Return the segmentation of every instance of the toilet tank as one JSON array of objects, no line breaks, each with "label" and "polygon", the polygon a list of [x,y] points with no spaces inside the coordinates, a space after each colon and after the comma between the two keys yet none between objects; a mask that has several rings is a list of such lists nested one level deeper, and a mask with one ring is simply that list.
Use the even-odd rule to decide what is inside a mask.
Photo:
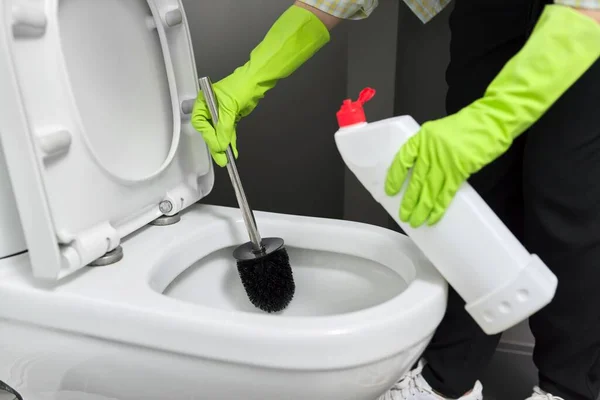
[{"label": "toilet tank", "polygon": [[27,249],[14,195],[8,173],[1,141],[0,144],[0,259],[20,253]]}]

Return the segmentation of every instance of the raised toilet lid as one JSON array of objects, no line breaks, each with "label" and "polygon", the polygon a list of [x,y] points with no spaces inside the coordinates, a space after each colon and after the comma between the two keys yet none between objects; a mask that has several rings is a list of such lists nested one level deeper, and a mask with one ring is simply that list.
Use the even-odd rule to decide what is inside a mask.
[{"label": "raised toilet lid", "polygon": [[211,160],[205,144],[189,123],[191,110],[198,88],[194,57],[187,23],[181,0],[7,0],[0,5],[0,133],[29,251],[35,278],[59,279],[87,265],[118,246],[122,238],[164,214],[172,215],[196,202],[210,191],[214,180]]}]

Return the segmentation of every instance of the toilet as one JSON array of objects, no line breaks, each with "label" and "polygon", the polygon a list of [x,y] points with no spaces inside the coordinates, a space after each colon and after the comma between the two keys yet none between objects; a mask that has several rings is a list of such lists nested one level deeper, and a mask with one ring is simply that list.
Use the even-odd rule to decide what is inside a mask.
[{"label": "toilet", "polygon": [[238,276],[231,250],[248,239],[239,209],[209,205],[214,173],[210,155],[200,135],[190,126],[190,116],[198,88],[196,67],[185,13],[180,0],[5,0],[0,6],[0,301],[0,380],[26,400],[198,400],[202,399],[373,400],[390,388],[419,358],[441,320],[446,307],[447,283],[407,237],[387,229],[346,221],[262,212],[254,213],[262,235],[285,239],[296,283],[296,295],[286,310],[266,315],[249,303]]}]

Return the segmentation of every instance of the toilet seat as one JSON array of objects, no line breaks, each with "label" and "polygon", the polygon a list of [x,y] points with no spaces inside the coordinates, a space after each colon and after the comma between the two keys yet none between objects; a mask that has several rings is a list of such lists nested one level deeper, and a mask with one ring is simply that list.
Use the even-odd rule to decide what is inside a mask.
[{"label": "toilet seat", "polygon": [[285,237],[289,245],[310,250],[327,250],[374,260],[398,273],[409,283],[403,292],[386,302],[354,312],[323,317],[299,317],[223,310],[173,299],[162,295],[163,290],[177,276],[197,260],[216,250],[238,244],[245,234],[242,220],[237,209],[196,204],[186,211],[179,223],[166,227],[150,227],[124,240],[127,256],[115,265],[81,271],[50,290],[37,287],[26,266],[27,256],[20,256],[21,267],[3,268],[8,262],[0,261],[0,288],[3,304],[1,317],[81,335],[88,335],[160,350],[230,362],[264,367],[303,370],[346,368],[382,359],[409,348],[432,333],[445,312],[447,286],[444,280],[410,240],[402,235],[382,228],[345,221],[257,212],[256,218],[265,234],[277,233]]},{"label": "toilet seat", "polygon": [[0,84],[4,101],[0,111],[0,134],[35,277],[48,280],[62,279],[118,247],[123,238],[161,216],[177,214],[208,194],[214,181],[211,159],[202,138],[190,125],[189,118],[198,89],[196,70],[187,23],[180,0],[119,1],[71,0],[10,0],[0,5],[0,17],[4,31],[0,33]]}]

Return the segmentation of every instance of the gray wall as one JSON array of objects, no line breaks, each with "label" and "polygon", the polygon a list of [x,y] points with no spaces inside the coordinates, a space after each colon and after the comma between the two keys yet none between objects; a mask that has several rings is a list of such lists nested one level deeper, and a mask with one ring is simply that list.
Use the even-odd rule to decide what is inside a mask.
[{"label": "gray wall", "polygon": [[[394,116],[396,61],[397,34],[399,2],[395,0],[382,0],[379,6],[369,18],[365,20],[348,22],[348,94],[352,99],[356,99],[360,91],[365,87],[370,86],[376,90],[376,95],[370,102],[365,105],[365,112],[369,121],[374,121]],[[345,168],[344,208],[344,219],[372,224],[387,227],[389,219],[387,213],[379,206],[350,171]]]},{"label": "gray wall", "polygon": [[[344,166],[335,147],[333,136],[337,128],[335,114],[346,94],[347,37],[344,26],[336,30],[331,42],[292,76],[279,82],[260,103],[253,113],[238,124],[239,171],[251,206],[255,209],[286,213],[336,218],[342,218],[344,195]],[[184,4],[191,29],[199,74],[210,76],[214,83],[247,61],[250,51],[258,44],[277,17],[292,4],[292,0],[254,0],[250,1],[230,0],[185,0]],[[235,197],[225,169],[217,167],[215,189],[205,201],[214,204],[236,206]]]},{"label": "gray wall", "polygon": [[[373,86],[378,94],[365,108],[370,121],[408,113],[420,122],[443,116],[445,91],[444,73],[448,60],[448,10],[425,26],[398,0],[380,0],[380,6],[368,20],[347,22],[334,30],[332,42],[291,77],[281,82],[266,97],[252,115],[239,124],[240,173],[253,208],[278,212],[348,219],[398,229],[395,224],[346,169],[339,157],[332,136],[337,128],[335,114],[342,100],[348,96],[354,99],[364,86]],[[292,0],[218,0],[183,0],[191,27],[199,73],[217,81],[245,62],[251,49],[259,42],[277,16],[291,4]],[[487,398],[499,400],[527,397],[535,380],[535,370],[530,357],[533,340],[528,327],[524,324],[506,333],[492,364],[483,378]],[[213,204],[235,206],[235,199],[225,170],[218,168],[215,189],[206,201]]]}]

